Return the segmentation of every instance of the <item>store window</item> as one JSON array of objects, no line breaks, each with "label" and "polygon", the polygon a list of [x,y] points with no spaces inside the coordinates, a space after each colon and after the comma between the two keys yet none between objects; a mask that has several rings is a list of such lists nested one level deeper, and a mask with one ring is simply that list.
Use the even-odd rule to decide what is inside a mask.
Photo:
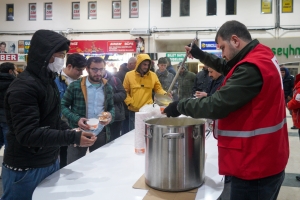
[{"label": "store window", "polygon": [[161,16],[164,17],[170,17],[171,15],[171,0],[161,0],[161,12],[162,10]]},{"label": "store window", "polygon": [[216,0],[207,0],[207,16],[209,16],[216,15],[217,5]]},{"label": "store window", "polygon": [[226,0],[226,15],[236,15],[236,0]]},{"label": "store window", "polygon": [[190,16],[190,0],[180,0],[180,16]]}]

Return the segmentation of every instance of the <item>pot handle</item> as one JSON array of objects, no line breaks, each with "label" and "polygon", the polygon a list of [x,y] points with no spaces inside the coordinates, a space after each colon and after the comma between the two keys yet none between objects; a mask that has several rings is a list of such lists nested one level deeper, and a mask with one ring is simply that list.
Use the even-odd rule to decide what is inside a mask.
[{"label": "pot handle", "polygon": [[143,135],[148,138],[152,138],[153,132],[153,131],[152,127],[149,128],[149,132],[147,135]]},{"label": "pot handle", "polygon": [[184,133],[166,133],[161,137],[168,139],[179,139],[184,138]]}]

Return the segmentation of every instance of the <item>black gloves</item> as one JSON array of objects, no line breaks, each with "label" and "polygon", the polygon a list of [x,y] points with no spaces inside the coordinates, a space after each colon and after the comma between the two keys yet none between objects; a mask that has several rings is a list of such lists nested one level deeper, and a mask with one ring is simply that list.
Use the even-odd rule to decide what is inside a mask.
[{"label": "black gloves", "polygon": [[[199,59],[200,59],[202,54],[203,54],[202,50],[200,50],[200,48],[194,43],[190,51],[191,54],[194,58]],[[191,47],[191,44],[187,45],[187,46]]]},{"label": "black gloves", "polygon": [[179,101],[175,101],[171,103],[164,109],[164,113],[166,113],[167,117],[179,117],[177,116],[182,115],[178,112],[177,107]]}]

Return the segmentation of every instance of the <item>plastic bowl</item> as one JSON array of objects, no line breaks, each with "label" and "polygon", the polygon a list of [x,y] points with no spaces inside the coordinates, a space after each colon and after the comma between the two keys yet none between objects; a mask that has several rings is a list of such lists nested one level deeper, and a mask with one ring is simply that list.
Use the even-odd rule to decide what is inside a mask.
[{"label": "plastic bowl", "polygon": [[90,118],[92,119],[88,119],[87,124],[88,126],[89,124],[89,129],[92,130],[94,130],[98,128],[98,126],[99,120],[96,118]]}]

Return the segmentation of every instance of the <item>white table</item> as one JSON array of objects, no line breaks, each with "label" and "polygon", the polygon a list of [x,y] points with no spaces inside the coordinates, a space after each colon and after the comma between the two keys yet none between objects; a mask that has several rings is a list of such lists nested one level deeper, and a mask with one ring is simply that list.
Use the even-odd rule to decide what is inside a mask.
[{"label": "white table", "polygon": [[[78,160],[46,178],[35,190],[33,196],[33,200],[60,200],[64,199],[69,200],[83,199],[88,200],[142,200],[148,190],[136,189],[132,188],[135,182],[144,174],[145,155],[136,155],[134,152],[134,130],[123,136]],[[206,149],[207,157],[205,165],[205,182],[198,190],[196,197],[197,200],[203,199],[210,200],[215,200],[221,195],[224,185],[222,181],[222,176],[218,175],[217,158],[218,158],[216,141],[211,134],[206,141]]]}]

